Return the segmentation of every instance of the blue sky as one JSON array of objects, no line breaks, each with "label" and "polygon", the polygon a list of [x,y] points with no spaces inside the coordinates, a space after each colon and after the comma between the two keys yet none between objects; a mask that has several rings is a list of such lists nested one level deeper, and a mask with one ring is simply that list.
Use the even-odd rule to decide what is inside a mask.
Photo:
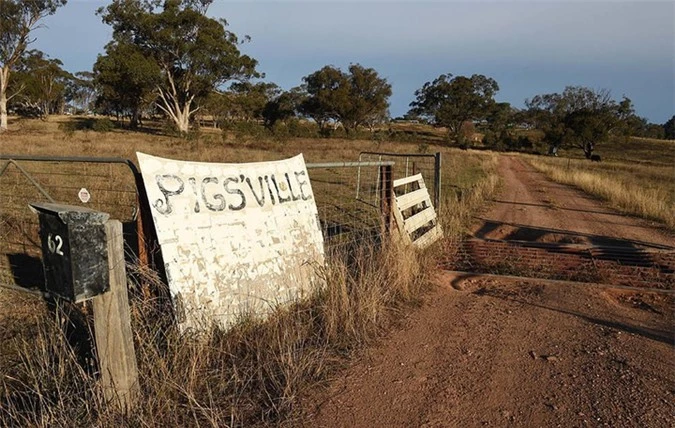
[{"label": "blue sky", "polygon": [[[501,89],[496,98],[522,108],[525,99],[541,93],[560,92],[569,84],[610,90],[617,100],[625,95],[633,100],[637,113],[656,123],[663,123],[675,113],[675,3],[640,1],[473,1],[365,1],[215,0],[209,11],[210,16],[226,18],[232,32],[251,36],[251,42],[242,46],[242,51],[259,60],[259,70],[266,73],[266,79],[288,89],[301,83],[301,78],[327,64],[343,67],[356,62],[375,69],[393,85],[390,113],[395,117],[405,113],[416,89],[444,72],[459,75],[484,74],[497,80]],[[111,36],[111,31],[93,12],[109,2],[93,0],[70,0],[67,5],[45,21],[46,26],[35,32],[37,39],[33,46],[62,61],[70,72],[89,70]]]}]

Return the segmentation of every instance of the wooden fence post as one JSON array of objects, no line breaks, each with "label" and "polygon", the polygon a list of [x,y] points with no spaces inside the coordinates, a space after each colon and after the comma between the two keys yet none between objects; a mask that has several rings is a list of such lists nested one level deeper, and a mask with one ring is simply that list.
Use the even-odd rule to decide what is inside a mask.
[{"label": "wooden fence post", "polygon": [[387,235],[391,232],[392,214],[392,185],[393,177],[391,165],[384,165],[379,167],[380,171],[379,175],[380,179],[379,187],[380,191],[380,207],[383,223],[383,235]]},{"label": "wooden fence post", "polygon": [[108,253],[108,263],[110,271],[110,288],[108,292],[93,298],[94,331],[101,379],[105,399],[119,406],[126,411],[132,410],[140,391],[138,381],[138,372],[130,320],[130,314],[127,290],[127,282],[125,264],[122,225],[118,220],[110,220],[105,224]]},{"label": "wooden fence post", "polygon": [[441,200],[441,184],[442,178],[441,152],[436,152],[434,156],[435,161],[434,162],[434,202],[436,213],[440,212]]}]

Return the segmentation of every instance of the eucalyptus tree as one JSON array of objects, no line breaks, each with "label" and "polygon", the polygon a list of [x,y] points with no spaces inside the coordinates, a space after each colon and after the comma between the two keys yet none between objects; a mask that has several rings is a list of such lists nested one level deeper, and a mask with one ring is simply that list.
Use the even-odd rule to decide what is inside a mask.
[{"label": "eucalyptus tree", "polygon": [[282,92],[272,99],[268,101],[263,110],[262,114],[265,126],[269,129],[272,129],[277,122],[284,122],[289,119],[297,116],[300,106],[304,101],[306,96],[300,87],[297,87],[290,90]]},{"label": "eucalyptus tree", "polygon": [[470,77],[460,76],[455,77],[451,74],[443,74],[431,82],[427,82],[415,92],[415,99],[410,105],[411,109],[409,114],[419,116],[438,126],[446,127],[448,131],[448,136],[458,140],[462,126],[466,121],[486,119],[494,109],[494,96],[499,89],[497,82],[493,79],[483,75],[475,74]]},{"label": "eucalyptus tree", "polygon": [[328,124],[338,118],[336,109],[336,105],[342,102],[348,98],[347,91],[347,87],[348,83],[345,75],[339,68],[332,66],[324,66],[324,67],[304,77],[302,88],[306,95],[304,100],[298,108],[301,114],[310,118],[316,122],[322,132],[326,131]]},{"label": "eucalyptus tree", "polygon": [[161,81],[154,87],[158,97],[157,106],[171,119],[180,133],[189,132],[190,120],[199,107],[199,102],[215,89],[232,80],[243,80],[261,75],[255,70],[257,61],[239,51],[240,39],[232,32],[226,30],[227,22],[223,19],[212,19],[205,14],[214,0],[114,0],[111,4],[98,10],[104,22],[113,27],[113,41],[124,44],[132,44],[146,57],[155,61],[161,73]]},{"label": "eucalyptus tree", "polygon": [[300,111],[316,121],[323,130],[329,121],[336,121],[341,123],[347,132],[355,131],[360,125],[367,125],[376,119],[385,116],[389,106],[388,100],[392,93],[391,85],[372,68],[366,68],[359,64],[350,64],[347,73],[333,66],[327,66],[303,78],[303,88],[307,95],[304,101],[300,106]]},{"label": "eucalyptus tree", "polygon": [[664,135],[666,139],[675,139],[675,115],[668,120],[668,121],[663,124]]},{"label": "eucalyptus tree", "polygon": [[560,93],[541,94],[525,101],[529,115],[533,120],[534,125],[543,130],[547,141],[552,148],[565,146],[578,148],[582,150],[586,158],[590,159],[597,144],[606,141],[610,134],[621,135],[628,135],[632,132],[631,123],[635,123],[635,117],[632,101],[625,97],[619,103],[613,99],[609,90],[596,90],[580,86],[568,86]]},{"label": "eucalyptus tree", "polygon": [[106,54],[98,57],[94,67],[94,84],[98,93],[96,104],[98,110],[110,114],[126,116],[130,117],[130,128],[136,128],[139,124],[142,109],[154,102],[158,98],[155,90],[162,80],[159,66],[153,59],[148,57],[134,44],[114,41],[106,45]]},{"label": "eucalyptus tree", "polygon": [[34,41],[31,37],[31,33],[40,26],[41,21],[46,17],[55,13],[58,8],[66,4],[67,0],[0,0],[0,133],[6,131],[8,126],[7,119],[7,106],[8,100],[17,95],[18,92],[8,93],[11,75],[23,57],[30,43]]},{"label": "eucalyptus tree", "polygon": [[66,101],[77,110],[82,111],[88,111],[92,110],[97,96],[97,91],[94,82],[94,73],[90,71],[80,71],[75,73],[67,83],[66,90]]},{"label": "eucalyptus tree", "polygon": [[50,58],[43,52],[36,50],[26,52],[15,68],[14,76],[8,89],[16,95],[10,103],[22,111],[31,111],[38,112],[39,116],[45,117],[52,113],[62,112],[66,100],[66,91],[69,83],[74,77],[62,68],[63,64],[59,59]]},{"label": "eucalyptus tree", "polygon": [[231,85],[229,89],[225,94],[229,108],[229,115],[234,119],[246,121],[259,120],[263,120],[263,112],[267,103],[279,96],[282,91],[280,87],[274,83],[268,82],[259,82],[255,83],[247,82],[236,82]]}]

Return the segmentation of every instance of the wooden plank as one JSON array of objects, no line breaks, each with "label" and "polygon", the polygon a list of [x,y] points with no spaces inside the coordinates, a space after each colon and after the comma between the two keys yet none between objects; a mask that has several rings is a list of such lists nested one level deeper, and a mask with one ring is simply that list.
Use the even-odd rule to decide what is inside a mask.
[{"label": "wooden plank", "polygon": [[[417,181],[419,184],[419,189],[394,198],[393,210],[394,218],[399,230],[404,243],[408,244],[412,243],[417,248],[424,249],[436,241],[442,236],[442,230],[437,223],[428,231],[413,242],[411,236],[419,228],[437,219],[430,197],[420,173],[415,175],[394,181],[394,187],[404,186]],[[416,213],[407,219],[403,219],[403,211],[424,202],[427,202],[427,207],[419,213]]]},{"label": "wooden plank", "polygon": [[394,220],[396,224],[397,228],[400,233],[399,234],[404,244],[408,245],[412,243],[410,236],[404,229],[405,222],[402,215],[401,211],[394,201],[393,214]]},{"label": "wooden plank", "polygon": [[405,220],[405,230],[411,234],[418,229],[423,226],[437,218],[435,211],[430,205],[429,207],[422,211],[412,216]]},{"label": "wooden plank", "polygon": [[122,228],[122,224],[117,220],[109,220],[106,224],[106,232],[108,251],[108,261],[110,272],[110,288],[108,292],[98,296],[93,299],[94,326],[97,352],[102,385],[105,399],[117,405],[127,412],[132,409],[139,394],[138,373],[130,321]]},{"label": "wooden plank", "polygon": [[431,229],[426,233],[415,241],[413,243],[414,246],[420,249],[424,249],[426,248],[438,240],[442,235],[442,231],[439,226],[437,226]]},{"label": "wooden plank", "polygon": [[413,242],[413,245],[420,249],[424,249],[426,248],[438,240],[442,235],[442,230],[438,224],[437,226],[433,228]]},{"label": "wooden plank", "polygon": [[379,166],[379,172],[380,180],[379,184],[380,190],[380,209],[382,220],[383,234],[389,234],[391,226],[393,206],[392,201],[393,192],[392,185],[392,165],[387,165],[385,166]]},{"label": "wooden plank", "polygon": [[426,188],[422,188],[398,197],[397,195],[396,200],[399,211],[403,211],[409,208],[426,201],[428,202],[429,206],[431,206],[430,198],[428,192]]},{"label": "wooden plank", "polygon": [[424,189],[425,185],[421,174],[416,174],[416,175],[405,177],[400,179],[394,180],[393,185],[394,188],[402,186],[413,182],[418,181],[420,182],[420,187]]}]

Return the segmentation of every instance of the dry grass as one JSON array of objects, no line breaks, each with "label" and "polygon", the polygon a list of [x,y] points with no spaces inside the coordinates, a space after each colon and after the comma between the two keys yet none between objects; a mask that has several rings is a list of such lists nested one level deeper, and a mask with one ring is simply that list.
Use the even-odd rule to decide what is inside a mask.
[{"label": "dry grass", "polygon": [[529,158],[529,162],[536,168],[557,182],[573,185],[608,202],[611,206],[623,212],[663,223],[671,229],[675,229],[675,171],[673,165],[665,166],[621,163],[615,162],[592,163],[585,160],[556,159],[552,158]]},{"label": "dry grass", "polygon": [[475,213],[486,201],[490,199],[498,189],[499,179],[496,168],[497,168],[498,155],[492,153],[474,152],[470,151],[463,155],[445,156],[444,160],[445,164],[444,173],[453,174],[452,179],[459,184],[453,184],[449,182],[444,182],[444,188],[442,205],[439,211],[439,217],[446,235],[446,244],[451,245],[465,235]]},{"label": "dry grass", "polygon": [[205,339],[197,340],[179,334],[161,305],[134,297],[132,304],[133,323],[142,394],[138,409],[127,417],[105,404],[94,373],[83,368],[80,359],[61,333],[62,309],[55,311],[61,318],[40,317],[31,334],[13,339],[19,345],[20,357],[14,367],[4,368],[1,382],[0,419],[4,424],[22,426],[108,426],[124,424],[147,426],[243,426],[279,422],[281,418],[292,417],[300,396],[309,385],[326,377],[354,350],[370,342],[395,320],[400,311],[417,302],[429,283],[424,260],[402,248],[390,247],[384,250],[361,247],[351,257],[333,258],[325,272],[327,287],[316,291],[311,299],[286,308],[278,307],[266,322],[244,317],[235,328],[226,332],[214,327]]},{"label": "dry grass", "polygon": [[[104,133],[87,130],[79,130],[72,132],[65,132],[59,129],[59,125],[77,119],[69,116],[50,116],[47,121],[36,120],[14,120],[10,125],[10,131],[0,135],[0,144],[4,153],[32,155],[42,155],[118,157],[136,160],[135,153],[139,151],[158,156],[195,161],[220,162],[235,162],[273,160],[284,158],[302,152],[307,162],[320,162],[342,160],[356,160],[360,151],[399,152],[417,152],[419,143],[403,143],[384,141],[337,139],[292,138],[285,141],[277,141],[271,138],[255,141],[250,138],[243,137],[239,139],[229,134],[225,140],[221,131],[209,128],[203,128],[199,136],[188,141],[180,138],[164,134],[158,129],[151,129],[147,132],[136,132],[119,129]],[[428,147],[429,152],[438,151],[439,147],[433,146]]]},{"label": "dry grass", "polygon": [[[132,295],[132,317],[142,394],[136,410],[127,416],[105,404],[92,361],[84,361],[63,332],[70,329],[61,307],[48,312],[36,298],[31,304],[31,322],[3,337],[3,349],[0,353],[0,426],[246,426],[298,422],[297,404],[315,383],[325,380],[357,350],[375,340],[399,319],[401,314],[420,303],[438,258],[464,234],[475,212],[497,187],[495,155],[429,147],[429,151],[441,150],[444,154],[443,204],[439,215],[447,238],[422,254],[388,243],[380,246],[363,244],[332,254],[323,273],[327,286],[314,292],[311,298],[288,307],[279,307],[264,321],[246,316],[229,332],[213,327],[201,341],[180,334],[175,328],[165,302]],[[302,151],[309,162],[357,159],[360,150],[416,152],[416,145],[366,141],[294,139],[282,144],[274,142],[222,143],[219,133],[195,143],[164,136],[117,131],[104,134],[81,131],[61,136],[56,117],[49,122],[31,121],[15,125],[2,143],[4,153],[110,156],[133,158],[136,150],[163,156],[195,160],[231,162],[282,158]],[[152,273],[130,266],[131,277],[159,284]],[[2,303],[0,329],[18,319],[7,316],[6,305]],[[4,349],[16,350],[8,357]]]},{"label": "dry grass", "polygon": [[[610,161],[616,163],[639,164],[666,167],[675,165],[675,140],[666,140],[635,137],[614,137],[609,141],[603,142],[597,145],[595,154],[599,154],[604,162]],[[580,160],[584,158],[583,152],[577,148],[566,148],[564,147],[559,150],[558,155],[563,158],[571,158]]]}]

